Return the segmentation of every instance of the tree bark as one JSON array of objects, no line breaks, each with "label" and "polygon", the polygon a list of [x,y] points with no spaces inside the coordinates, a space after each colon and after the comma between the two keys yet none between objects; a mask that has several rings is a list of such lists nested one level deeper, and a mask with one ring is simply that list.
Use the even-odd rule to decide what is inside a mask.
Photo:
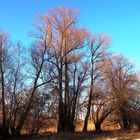
[{"label": "tree bark", "polygon": [[64,111],[64,107],[62,95],[62,72],[63,68],[62,67],[62,62],[60,68],[58,68],[58,72],[59,76],[58,80],[59,82],[59,87],[58,91],[59,95],[59,105],[58,110],[59,108],[58,117],[59,117],[58,120],[59,118],[58,123],[58,129],[57,127],[58,133],[60,132],[64,132],[65,130],[65,120]]},{"label": "tree bark", "polygon": [[101,128],[101,123],[95,123],[95,131],[97,132],[101,132],[102,131]]},{"label": "tree bark", "polygon": [[2,35],[0,35],[0,67],[1,81],[1,85],[2,99],[1,98],[2,102],[2,132],[4,137],[9,136],[9,127],[7,125],[6,116],[5,101],[5,81],[3,67],[3,55],[2,40]]},{"label": "tree bark", "polygon": [[83,131],[83,132],[87,132],[88,122],[88,121],[90,114],[91,103],[92,95],[90,93],[89,98],[88,105],[87,112],[84,124]]}]

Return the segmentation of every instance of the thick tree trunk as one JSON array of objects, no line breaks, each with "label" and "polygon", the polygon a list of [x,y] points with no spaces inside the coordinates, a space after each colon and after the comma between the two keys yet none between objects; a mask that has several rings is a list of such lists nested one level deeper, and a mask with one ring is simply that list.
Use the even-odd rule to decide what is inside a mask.
[{"label": "thick tree trunk", "polygon": [[58,127],[57,129],[59,134],[59,132],[64,132],[65,130],[65,119],[64,114],[63,110],[64,112],[64,107],[62,101],[61,102],[59,98],[59,112],[58,116],[59,114]]},{"label": "thick tree trunk", "polygon": [[4,76],[3,63],[3,55],[2,40],[2,35],[0,35],[0,68],[1,82],[1,88],[2,96],[1,100],[2,104],[2,133],[4,137],[9,136],[9,127],[7,123],[6,116],[6,111],[5,107],[6,109],[5,104],[5,80]]},{"label": "thick tree trunk", "polygon": [[10,136],[9,129],[9,127],[4,127],[3,129],[2,127],[1,133],[3,134],[1,134],[4,139]]},{"label": "thick tree trunk", "polygon": [[102,131],[101,128],[101,123],[95,123],[95,131],[97,132],[101,132]]},{"label": "thick tree trunk", "polygon": [[58,82],[59,80],[59,87],[58,91],[59,95],[59,106],[58,110],[59,108],[58,117],[59,117],[58,120],[59,118],[58,123],[58,128],[57,129],[58,133],[66,131],[65,130],[65,120],[64,107],[65,107],[63,103],[62,93],[62,65],[61,63],[61,67],[59,70],[58,68],[59,77]]},{"label": "thick tree trunk", "polygon": [[130,129],[130,124],[128,120],[124,118],[123,119],[123,128],[121,129],[126,130],[130,130],[131,128]]},{"label": "thick tree trunk", "polygon": [[125,106],[126,106],[125,102],[121,104],[124,106],[121,108],[120,108],[122,120],[122,129],[125,130],[130,130],[130,125],[131,125],[129,117],[129,113],[127,113],[126,109],[125,111]]},{"label": "thick tree trunk", "polygon": [[61,132],[70,132],[75,130],[74,124],[74,120],[73,120],[74,118],[70,115],[72,115],[71,112],[71,107],[72,107],[70,103],[69,92],[69,82],[68,71],[68,67],[67,60],[64,61],[66,61],[65,64],[65,90],[64,99],[63,101],[62,94],[62,66],[60,70],[59,68],[59,114],[58,129],[58,133]]}]

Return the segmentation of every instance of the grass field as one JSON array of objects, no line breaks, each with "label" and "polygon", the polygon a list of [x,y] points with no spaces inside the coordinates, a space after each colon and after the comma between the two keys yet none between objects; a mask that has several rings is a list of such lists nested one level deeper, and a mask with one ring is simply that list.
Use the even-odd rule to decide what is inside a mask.
[{"label": "grass field", "polygon": [[61,134],[46,135],[38,136],[24,136],[13,138],[11,137],[7,139],[10,140],[140,140],[140,132],[134,132],[136,133],[128,132],[130,133],[126,132],[128,133],[120,132],[104,132],[100,134],[86,133],[82,134],[84,133],[71,134],[73,133]]}]

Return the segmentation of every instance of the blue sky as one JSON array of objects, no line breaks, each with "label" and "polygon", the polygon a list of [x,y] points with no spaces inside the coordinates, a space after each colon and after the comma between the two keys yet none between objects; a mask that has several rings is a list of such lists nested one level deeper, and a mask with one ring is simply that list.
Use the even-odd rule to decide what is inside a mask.
[{"label": "blue sky", "polygon": [[85,26],[94,33],[99,33],[106,32],[111,38],[110,49],[115,52],[120,52],[122,53],[135,63],[137,68],[140,69],[140,0],[0,0],[0,28],[1,28],[9,33],[13,41],[17,41],[20,40],[23,44],[28,45],[30,39],[28,33],[33,30],[33,22],[36,17],[37,13],[46,14],[47,10],[58,6],[66,6],[80,9],[79,24],[81,26]]}]

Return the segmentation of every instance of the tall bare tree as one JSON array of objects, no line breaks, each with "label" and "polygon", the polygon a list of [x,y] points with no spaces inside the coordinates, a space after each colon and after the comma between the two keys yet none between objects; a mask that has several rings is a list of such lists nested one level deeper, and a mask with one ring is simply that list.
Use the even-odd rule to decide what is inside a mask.
[{"label": "tall bare tree", "polygon": [[88,98],[87,111],[84,123],[83,131],[86,132],[87,130],[88,120],[90,115],[91,105],[92,100],[93,96],[94,85],[97,80],[103,75],[103,71],[102,66],[103,68],[103,62],[107,57],[108,56],[106,51],[108,43],[109,43],[109,38],[104,34],[103,34],[98,38],[100,39],[95,39],[95,37],[91,37],[89,45],[90,55],[90,83],[89,87]]},{"label": "tall bare tree", "polygon": [[47,15],[43,18],[45,18],[45,24],[43,28],[40,30],[48,34],[48,37],[51,41],[50,45],[51,51],[50,51],[52,56],[49,61],[55,68],[55,75],[57,75],[57,86],[59,97],[59,113],[58,131],[71,131],[70,114],[71,110],[70,106],[71,102],[70,95],[70,83],[71,83],[69,74],[70,64],[74,63],[75,61],[72,56],[73,52],[82,48],[86,45],[86,39],[88,35],[88,32],[84,29],[78,29],[76,26],[78,12],[70,8],[56,8],[56,9],[49,11]]}]

